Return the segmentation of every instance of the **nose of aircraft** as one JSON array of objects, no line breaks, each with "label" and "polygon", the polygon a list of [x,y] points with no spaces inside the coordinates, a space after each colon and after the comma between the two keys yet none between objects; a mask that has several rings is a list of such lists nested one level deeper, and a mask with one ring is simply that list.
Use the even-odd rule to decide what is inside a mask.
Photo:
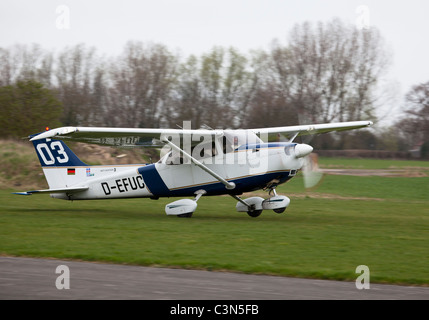
[{"label": "nose of aircraft", "polygon": [[295,156],[296,158],[300,158],[304,157],[309,154],[313,151],[313,147],[309,146],[311,145],[303,144],[297,144],[295,147]]}]

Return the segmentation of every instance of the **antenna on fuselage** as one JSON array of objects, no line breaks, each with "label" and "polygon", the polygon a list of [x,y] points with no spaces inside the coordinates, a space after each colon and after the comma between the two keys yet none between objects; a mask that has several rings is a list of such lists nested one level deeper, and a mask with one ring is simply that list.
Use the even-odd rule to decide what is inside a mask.
[{"label": "antenna on fuselage", "polygon": [[203,124],[202,126],[201,124],[201,129],[213,130],[215,130],[206,124]]}]

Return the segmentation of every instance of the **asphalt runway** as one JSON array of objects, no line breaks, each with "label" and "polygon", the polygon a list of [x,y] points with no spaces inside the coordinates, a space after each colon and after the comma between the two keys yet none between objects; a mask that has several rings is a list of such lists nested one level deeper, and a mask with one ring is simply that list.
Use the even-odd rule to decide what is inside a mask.
[{"label": "asphalt runway", "polygon": [[[10,257],[0,257],[0,300],[61,300],[65,299],[100,300],[215,300],[315,300],[319,299],[330,300],[384,300],[388,299],[413,300],[429,300],[429,287],[417,287],[375,284],[370,284],[370,289],[357,289],[354,282],[331,281],[233,273],[133,266],[60,260]],[[66,281],[61,280],[67,274],[63,271],[56,273],[57,267],[61,265],[67,266],[69,273],[69,289],[58,289],[57,284],[66,286]]]}]

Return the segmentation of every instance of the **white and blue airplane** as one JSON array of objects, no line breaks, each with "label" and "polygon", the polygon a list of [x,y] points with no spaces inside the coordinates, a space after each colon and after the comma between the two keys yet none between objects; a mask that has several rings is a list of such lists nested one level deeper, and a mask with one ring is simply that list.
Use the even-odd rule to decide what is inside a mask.
[{"label": "white and blue airplane", "polygon": [[[308,144],[293,142],[297,136],[319,134],[334,131],[350,130],[372,126],[372,121],[356,121],[336,123],[239,130],[203,129],[152,129],[130,128],[76,127],[61,127],[30,136],[41,164],[49,189],[16,193],[26,195],[49,193],[54,198],[73,200],[135,198],[186,197],[166,205],[165,210],[166,214],[182,217],[191,217],[201,196],[229,195],[237,200],[236,208],[237,212],[247,212],[250,217],[258,217],[263,210],[272,210],[277,213],[281,213],[289,206],[290,198],[276,193],[276,187],[294,177],[304,164],[306,156],[314,149]],[[81,161],[67,146],[63,141],[72,141],[123,147],[154,147],[161,148],[161,158],[157,163],[121,165],[88,165]],[[241,199],[242,194],[261,189],[268,191],[269,198],[256,197]],[[277,139],[281,135],[285,139],[281,142],[268,142]]]}]

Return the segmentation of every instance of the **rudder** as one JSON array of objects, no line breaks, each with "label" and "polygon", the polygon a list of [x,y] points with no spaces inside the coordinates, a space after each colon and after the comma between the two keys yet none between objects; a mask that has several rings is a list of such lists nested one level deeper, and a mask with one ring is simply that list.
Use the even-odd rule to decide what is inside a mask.
[{"label": "rudder", "polygon": [[59,188],[65,188],[76,184],[87,178],[84,173],[83,175],[80,171],[85,172],[77,167],[85,167],[89,168],[91,167],[81,161],[63,141],[52,139],[41,139],[32,141],[41,165],[43,169],[43,172],[50,188],[50,189]]},{"label": "rudder", "polygon": [[81,161],[63,141],[51,139],[41,139],[32,141],[42,167],[59,167],[82,166],[86,166],[88,165]]}]

